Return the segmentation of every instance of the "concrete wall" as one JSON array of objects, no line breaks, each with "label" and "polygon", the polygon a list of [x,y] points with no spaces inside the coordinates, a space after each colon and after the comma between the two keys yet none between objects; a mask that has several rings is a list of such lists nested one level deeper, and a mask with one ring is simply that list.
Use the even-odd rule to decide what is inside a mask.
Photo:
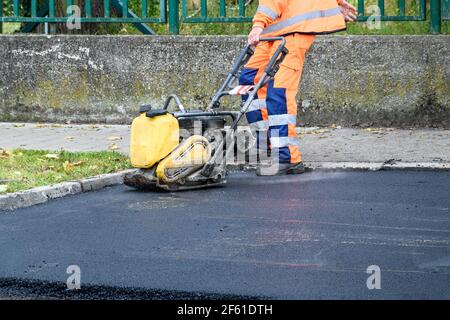
[{"label": "concrete wall", "polygon": [[[195,108],[203,107],[226,74],[232,62],[245,43],[245,37],[213,36],[198,37],[140,36],[23,36],[0,36],[0,121],[31,121],[128,123],[136,113],[138,106],[143,103],[161,104],[165,95],[173,92],[179,95],[187,106]],[[300,93],[298,97],[300,120],[307,125],[386,126],[450,126],[450,36],[323,36],[318,39],[307,56]]]}]

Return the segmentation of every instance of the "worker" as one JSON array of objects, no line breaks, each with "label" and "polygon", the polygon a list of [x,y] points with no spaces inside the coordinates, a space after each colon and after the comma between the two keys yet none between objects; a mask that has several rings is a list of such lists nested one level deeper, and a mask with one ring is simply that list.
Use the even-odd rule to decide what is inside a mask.
[{"label": "worker", "polygon": [[[253,85],[258,82],[275,50],[280,42],[259,42],[260,37],[284,36],[289,53],[284,60],[274,78],[264,87],[257,91],[257,95],[246,113],[247,120],[251,128],[256,133],[258,153],[261,156],[263,150],[270,146],[271,161],[270,165],[258,165],[256,175],[277,175],[303,173],[305,169],[303,164],[296,132],[297,105],[296,99],[306,52],[310,48],[317,34],[326,34],[345,30],[346,26],[345,21],[354,21],[358,11],[345,0],[260,0],[258,9],[253,19],[253,26],[248,36],[248,44],[256,46],[255,53],[244,67],[239,79],[240,85]],[[247,95],[242,98],[246,100]]]}]

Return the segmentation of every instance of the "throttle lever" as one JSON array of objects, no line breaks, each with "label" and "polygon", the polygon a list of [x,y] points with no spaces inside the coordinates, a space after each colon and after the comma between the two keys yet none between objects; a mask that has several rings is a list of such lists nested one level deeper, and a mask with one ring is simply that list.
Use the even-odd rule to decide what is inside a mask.
[{"label": "throttle lever", "polygon": [[237,77],[238,76],[240,67],[244,66],[250,59],[253,55],[255,52],[255,51],[251,46],[247,46],[245,50],[241,56],[239,60],[235,66],[234,66],[231,74],[235,77]]},{"label": "throttle lever", "polygon": [[285,47],[284,47],[281,52],[279,57],[276,61],[271,69],[267,72],[268,76],[272,77],[276,76],[275,75],[278,71],[281,63],[282,63],[289,52],[289,50]]}]

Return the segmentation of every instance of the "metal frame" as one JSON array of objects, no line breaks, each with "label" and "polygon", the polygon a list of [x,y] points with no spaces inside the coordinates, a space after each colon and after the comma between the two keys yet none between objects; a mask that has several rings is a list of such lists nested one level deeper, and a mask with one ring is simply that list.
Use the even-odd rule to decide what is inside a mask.
[{"label": "metal frame", "polygon": [[[289,52],[285,45],[286,45],[286,41],[284,37],[274,37],[270,38],[261,38],[260,41],[274,42],[279,41],[278,46],[271,58],[259,81],[255,85],[252,91],[248,92],[248,97],[241,107],[240,111],[236,113],[236,115],[225,138],[219,144],[216,149],[222,151],[225,141],[231,141],[233,134],[237,127],[240,120],[246,112],[255,98],[258,90],[269,82],[279,70],[281,64]],[[230,72],[222,85],[213,97],[205,112],[214,115],[218,113],[213,110],[220,107],[220,99],[225,96],[229,95],[229,91],[226,90],[231,88],[234,82],[239,79],[242,68],[254,53],[253,47],[247,46],[242,52],[234,64]],[[216,161],[219,153],[215,153],[201,171],[201,175],[206,176],[210,176],[213,172],[216,166]],[[228,157],[228,153],[234,150],[230,148],[227,148],[225,156],[226,160]],[[222,166],[226,165],[222,161]]]},{"label": "metal frame", "polygon": [[231,23],[235,22],[239,23],[246,22],[252,22],[252,16],[246,16],[245,0],[238,0],[239,10],[238,16],[228,17],[227,14],[226,0],[219,0],[219,6],[218,17],[212,17],[208,16],[207,0],[200,0],[200,17],[189,17],[187,13],[187,9],[186,0],[182,0],[182,21],[185,23]]},{"label": "metal frame", "polygon": [[[148,17],[146,8],[148,8],[148,2],[157,0],[141,0],[145,4],[141,13],[141,17],[135,14],[129,9],[129,0],[104,0],[104,5],[105,13],[104,17],[92,17],[91,13],[92,11],[92,0],[86,0],[85,9],[85,15],[80,18],[80,22],[101,23],[167,23],[167,13],[166,0],[159,0],[160,6],[160,17]],[[0,12],[0,21],[5,22],[21,22],[44,23],[62,23],[67,21],[68,16],[56,17],[55,14],[55,2],[60,0],[48,0],[49,16],[47,17],[38,16],[38,9],[37,0],[31,0],[31,17],[20,16],[20,11],[19,0],[13,0],[14,16],[3,16]],[[122,17],[110,17],[110,10],[112,7],[121,8],[122,13]],[[73,0],[67,0],[67,7],[74,4]],[[0,1],[0,9],[2,5]]]},{"label": "metal frame", "polygon": [[[129,0],[103,0],[104,17],[92,17],[92,0],[86,0],[84,8],[84,13],[80,18],[80,23],[131,23],[136,25],[140,31],[146,34],[155,34],[145,23],[167,23],[167,0],[142,0],[142,9],[139,16],[129,9]],[[30,0],[30,6],[31,12],[30,16],[20,16],[20,4],[19,0],[13,0],[12,5],[13,11],[13,16],[3,16],[2,3],[0,0],[0,31],[2,22],[21,22],[30,24],[34,26],[40,23],[65,23],[70,16],[66,15],[57,17],[55,11],[55,2],[61,0],[47,0],[47,3],[39,7],[37,0]],[[159,12],[159,17],[148,17],[148,10],[150,1],[158,1],[160,9]],[[122,12],[122,17],[111,17],[111,8],[114,8]],[[66,0],[68,7],[74,4],[74,0]],[[31,27],[26,25],[25,30],[30,31]]]},{"label": "metal frame", "polygon": [[450,0],[442,0],[442,20],[449,21],[450,21]]}]

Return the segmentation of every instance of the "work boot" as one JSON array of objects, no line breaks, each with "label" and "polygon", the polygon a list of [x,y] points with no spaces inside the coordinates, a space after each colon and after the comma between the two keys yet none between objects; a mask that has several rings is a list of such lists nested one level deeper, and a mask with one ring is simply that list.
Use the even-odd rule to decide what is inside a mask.
[{"label": "work boot", "polygon": [[295,164],[287,163],[273,163],[270,165],[259,165],[256,170],[256,175],[261,176],[272,176],[279,175],[296,174],[300,174],[305,172],[305,168],[304,163],[300,162]]}]

